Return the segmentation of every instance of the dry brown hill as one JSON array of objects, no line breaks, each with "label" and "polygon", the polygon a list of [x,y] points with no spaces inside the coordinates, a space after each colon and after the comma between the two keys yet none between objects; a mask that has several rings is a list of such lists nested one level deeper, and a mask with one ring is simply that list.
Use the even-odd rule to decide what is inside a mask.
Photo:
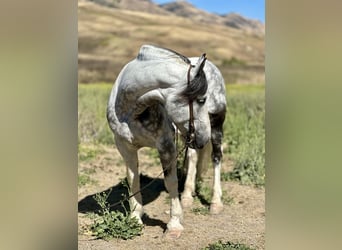
[{"label": "dry brown hill", "polygon": [[177,2],[172,2],[164,4],[161,4],[160,7],[175,15],[184,17],[192,19],[194,21],[199,21],[201,22],[213,24],[214,23],[218,23],[220,19],[220,16],[201,10],[197,8],[191,4],[185,1],[175,1]]},{"label": "dry brown hill", "polygon": [[[154,10],[155,5],[148,0],[140,1],[142,5],[131,7],[128,2],[137,0],[122,0],[119,7],[107,6],[89,1],[79,1],[78,13],[79,49],[79,82],[97,82],[101,81],[114,82],[120,70],[125,64],[136,56],[141,44],[154,44],[170,48],[187,56],[199,56],[202,52],[207,52],[207,57],[217,65],[223,73],[226,83],[241,83],[250,82],[257,83],[264,82],[264,36],[254,34],[245,30],[231,28],[224,25],[205,23],[195,19],[166,14],[157,11],[166,11],[159,7]],[[101,0],[105,2],[115,3],[117,1]],[[127,3],[131,10],[125,9]],[[150,11],[140,11],[145,8]]]},{"label": "dry brown hill", "polygon": [[137,11],[145,12],[153,14],[158,14],[169,15],[170,13],[166,11],[161,8],[156,4],[149,0],[86,0],[88,1],[96,3],[107,7],[114,8],[130,10]]},{"label": "dry brown hill", "polygon": [[202,10],[199,9],[194,6],[186,1],[175,1],[177,2],[172,2],[160,5],[159,6],[164,9],[173,14],[184,17],[189,18],[195,21],[210,24],[225,25],[234,28],[239,29],[261,36],[263,36],[265,32],[265,26],[260,21],[246,18],[240,15],[235,13],[231,13],[224,15],[220,15]]},{"label": "dry brown hill", "polygon": [[264,24],[257,20],[246,18],[238,14],[234,13],[229,13],[222,15],[207,12],[207,11],[196,8],[195,6],[185,0],[177,0],[163,4],[157,4],[150,0],[85,0],[101,5],[108,7],[128,10],[139,11],[152,14],[173,15],[189,18],[195,21],[210,24],[217,24],[224,25],[249,32],[258,35],[263,36],[265,32],[265,28]]}]

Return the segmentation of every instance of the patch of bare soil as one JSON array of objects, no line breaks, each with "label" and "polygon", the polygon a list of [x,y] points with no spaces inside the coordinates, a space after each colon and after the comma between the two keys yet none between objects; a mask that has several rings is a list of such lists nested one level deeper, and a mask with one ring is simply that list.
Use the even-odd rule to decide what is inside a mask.
[{"label": "patch of bare soil", "polygon": [[[206,215],[195,213],[189,209],[184,211],[184,231],[179,239],[172,240],[162,236],[169,218],[167,211],[170,210],[168,196],[164,186],[162,177],[157,178],[152,185],[142,192],[145,211],[146,215],[143,219],[145,226],[142,235],[130,240],[113,239],[109,241],[95,240],[86,228],[91,222],[85,213],[98,208],[91,196],[95,194],[113,188],[108,200],[112,205],[122,198],[121,194],[125,192],[120,180],[126,177],[126,168],[117,150],[105,147],[102,153],[92,160],[79,163],[79,173],[89,173],[90,181],[85,185],[78,188],[78,230],[79,237],[78,248],[82,250],[94,249],[98,250],[109,249],[201,249],[218,240],[243,243],[255,249],[265,249],[265,189],[241,185],[236,182],[222,182],[225,204],[224,211],[219,215]],[[141,179],[141,186],[145,185],[159,175],[162,169],[160,165],[148,155],[147,150],[143,149],[139,152]],[[209,168],[204,179],[206,186],[211,187],[212,179],[212,172]],[[232,169],[232,164],[225,157],[222,167],[222,173]],[[205,207],[199,200],[195,200],[193,207]],[[123,209],[118,206],[112,209]]]}]

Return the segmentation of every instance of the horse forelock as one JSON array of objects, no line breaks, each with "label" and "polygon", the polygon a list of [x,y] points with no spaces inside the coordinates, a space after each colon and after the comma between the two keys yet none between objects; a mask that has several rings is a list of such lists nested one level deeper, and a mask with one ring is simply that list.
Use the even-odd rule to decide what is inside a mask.
[{"label": "horse forelock", "polygon": [[140,49],[138,54],[137,59],[141,61],[158,60],[180,59],[187,64],[191,63],[189,59],[186,57],[173,50],[156,46],[152,45],[143,45]]},{"label": "horse forelock", "polygon": [[195,100],[198,96],[202,96],[206,94],[208,87],[208,85],[205,73],[204,72],[202,68],[192,81],[190,81],[190,82],[186,87],[179,95],[187,100]]}]

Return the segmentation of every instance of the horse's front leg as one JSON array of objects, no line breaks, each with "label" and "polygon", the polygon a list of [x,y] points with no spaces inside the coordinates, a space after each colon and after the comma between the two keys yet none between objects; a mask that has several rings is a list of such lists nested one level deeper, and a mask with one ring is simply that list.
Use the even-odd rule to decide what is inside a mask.
[{"label": "horse's front leg", "polygon": [[171,218],[167,225],[167,235],[172,238],[178,238],[183,230],[184,229],[181,223],[183,215],[182,208],[180,203],[178,190],[177,167],[177,163],[176,158],[177,154],[175,145],[172,138],[163,138],[158,142],[157,146],[164,172],[164,181],[166,188],[169,193],[171,201],[171,205],[170,214]]},{"label": "horse's front leg", "polygon": [[196,150],[191,148],[188,148],[187,152],[186,169],[187,170],[186,179],[184,185],[184,190],[181,196],[181,201],[183,208],[187,208],[192,206],[193,200],[193,196],[195,193],[196,172],[197,156],[198,156]]},{"label": "horse's front leg", "polygon": [[138,192],[140,189],[140,179],[138,167],[138,158],[137,149],[126,143],[122,143],[120,140],[116,140],[116,145],[126,164],[127,175],[127,179],[130,189],[129,195],[137,193],[129,199],[129,203],[131,212],[131,216],[136,218],[140,224],[143,224],[141,219],[144,213],[143,209],[142,196],[140,192]]},{"label": "horse's front leg", "polygon": [[212,153],[212,161],[214,170],[213,193],[210,209],[211,214],[216,214],[220,213],[223,209],[223,204],[221,200],[222,195],[221,182],[220,178],[221,178],[220,172],[221,172],[222,149],[223,129],[223,124],[225,117],[225,112],[220,114],[210,115],[211,127],[211,131]]},{"label": "horse's front leg", "polygon": [[222,153],[221,144],[213,144],[212,159],[214,171],[213,190],[213,194],[211,203],[210,208],[210,213],[213,214],[219,214],[223,209],[223,204],[221,200],[222,195],[221,182],[220,177],[221,179],[221,173],[220,175],[221,169],[221,163]]}]

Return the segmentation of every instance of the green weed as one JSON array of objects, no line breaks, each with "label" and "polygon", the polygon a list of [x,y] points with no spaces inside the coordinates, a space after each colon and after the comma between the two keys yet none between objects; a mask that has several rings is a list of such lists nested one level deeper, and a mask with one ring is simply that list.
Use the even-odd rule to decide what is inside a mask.
[{"label": "green weed", "polygon": [[221,181],[228,181],[232,180],[231,175],[231,173],[229,172],[222,172],[221,175]]},{"label": "green weed", "polygon": [[92,182],[91,181],[91,180],[89,176],[84,174],[78,174],[78,186],[80,187],[85,185]]},{"label": "green weed", "polygon": [[86,162],[96,158],[96,156],[104,152],[98,145],[90,144],[79,144],[78,147],[78,157],[80,162]]},{"label": "green weed", "polygon": [[[118,211],[110,211],[110,207],[107,201],[110,191],[107,195],[104,191],[103,193],[94,195],[94,198],[101,208],[100,215],[94,214],[90,215],[93,219],[93,223],[90,228],[94,236],[98,239],[103,239],[107,240],[112,238],[131,239],[142,234],[143,225],[139,224],[137,219],[135,217],[131,217],[131,214],[125,209],[126,213],[124,214]],[[121,205],[125,208],[124,205]]]},{"label": "green weed", "polygon": [[228,195],[227,191],[223,190],[222,196],[222,200],[223,204],[227,205],[231,205],[234,201],[234,198]]},{"label": "green weed", "polygon": [[88,176],[96,172],[97,171],[93,168],[84,168],[86,169],[82,169],[80,173],[78,175],[78,185],[79,187],[83,186],[87,184],[97,184],[97,181],[90,178],[92,177]]},{"label": "green weed", "polygon": [[223,243],[220,239],[218,242],[210,244],[206,247],[201,250],[205,250],[241,250],[255,250],[243,244],[237,243],[233,243],[228,241],[225,243]]},{"label": "green weed", "polygon": [[191,211],[197,215],[208,215],[209,213],[209,207],[205,206],[206,207],[196,207],[191,209]]}]

